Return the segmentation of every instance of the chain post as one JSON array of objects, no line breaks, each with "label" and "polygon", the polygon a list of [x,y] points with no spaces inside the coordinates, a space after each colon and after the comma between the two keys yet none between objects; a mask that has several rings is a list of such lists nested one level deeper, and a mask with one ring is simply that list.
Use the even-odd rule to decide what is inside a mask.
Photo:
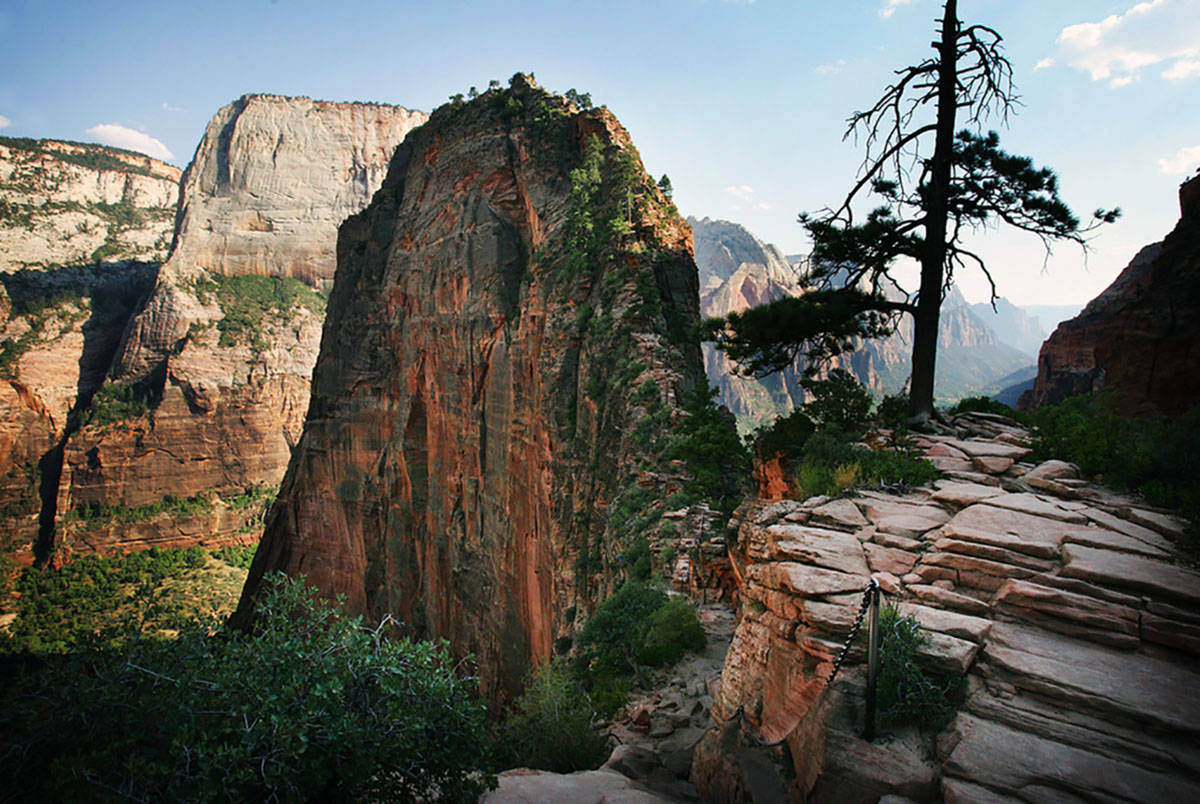
[{"label": "chain post", "polygon": [[873,578],[868,593],[870,600],[868,627],[869,637],[864,738],[867,742],[874,742],[876,727],[876,700],[879,664],[879,624],[880,590]]}]

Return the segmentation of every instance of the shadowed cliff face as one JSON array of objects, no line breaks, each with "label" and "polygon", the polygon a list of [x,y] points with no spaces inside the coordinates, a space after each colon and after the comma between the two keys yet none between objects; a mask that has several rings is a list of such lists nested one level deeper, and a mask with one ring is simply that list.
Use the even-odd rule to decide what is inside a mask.
[{"label": "shadowed cliff face", "polygon": [[644,410],[631,399],[633,389],[649,391],[675,410],[679,394],[702,378],[699,348],[688,331],[697,318],[697,283],[689,230],[642,169],[626,133],[607,110],[580,111],[517,75],[509,91],[490,91],[469,104],[441,108],[397,150],[384,185],[369,208],[341,226],[338,244],[338,267],[314,377],[311,407],[244,592],[241,611],[244,615],[266,570],[303,574],[327,594],[344,594],[349,608],[375,619],[391,613],[412,636],[446,636],[459,654],[474,653],[488,696],[515,691],[530,661],[549,658],[554,639],[571,631],[567,614],[584,613],[606,589],[617,548],[606,537],[607,503],[657,459],[629,437]]},{"label": "shadowed cliff face", "polygon": [[1181,220],[1163,242],[1145,247],[1108,288],[1073,319],[1063,322],[1042,346],[1034,388],[1021,397],[1020,407],[1027,409],[1057,403],[1070,396],[1106,389],[1111,390],[1118,409],[1127,415],[1177,414],[1200,402],[1200,178],[1193,178],[1180,187]]}]

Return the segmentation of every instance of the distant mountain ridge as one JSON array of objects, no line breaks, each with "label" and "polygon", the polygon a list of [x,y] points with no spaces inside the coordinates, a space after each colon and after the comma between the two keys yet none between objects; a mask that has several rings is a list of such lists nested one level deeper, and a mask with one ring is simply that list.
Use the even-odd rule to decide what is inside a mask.
[{"label": "distant mountain ridge", "polygon": [[[802,296],[806,291],[799,281],[800,255],[783,255],[777,247],[762,242],[741,225],[727,221],[689,217],[696,245],[696,261],[700,275],[702,316],[717,317],[788,296]],[[935,388],[938,399],[948,401],[982,393],[1003,378],[1033,370],[1035,348],[1028,352],[1001,338],[954,287],[942,305],[941,330]],[[710,383],[719,389],[720,399],[735,415],[743,432],[765,424],[805,402],[801,381],[805,365],[802,358],[786,370],[763,378],[738,376],[736,365],[710,345],[705,346],[705,363]],[[859,348],[836,359],[831,365],[851,371],[865,387],[878,395],[900,392],[906,384],[910,372],[912,324],[906,317],[890,338],[863,343]],[[1037,321],[1013,305],[1004,302],[1015,332],[1026,331],[1023,343],[1030,344],[1038,337]]]}]

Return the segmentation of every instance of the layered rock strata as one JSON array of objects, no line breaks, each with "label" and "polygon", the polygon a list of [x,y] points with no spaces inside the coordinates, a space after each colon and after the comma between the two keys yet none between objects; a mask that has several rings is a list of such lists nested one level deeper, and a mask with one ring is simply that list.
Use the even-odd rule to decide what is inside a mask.
[{"label": "layered rock strata", "polygon": [[0,137],[0,244],[0,273],[26,269],[48,269],[105,261],[135,260],[162,261],[169,249],[179,191],[180,169],[143,155],[93,144]]},{"label": "layered rock strata", "polygon": [[336,227],[347,216],[365,207],[380,184],[395,146],[427,116],[398,106],[326,102],[266,95],[247,95],[220,110],[212,119],[183,178],[174,248],[149,299],[131,323],[111,372],[113,378],[66,447],[62,484],[58,491],[56,547],[65,550],[124,550],[152,544],[179,545],[258,537],[262,500],[280,481],[301,428],[324,315],[324,291],[333,279]]},{"label": "layered rock strata", "polygon": [[[893,793],[918,801],[1081,800],[1194,800],[1200,793],[1200,712],[1193,692],[1200,687],[1200,574],[1182,559],[1176,542],[1184,528],[1179,518],[1080,479],[1074,466],[1057,461],[1032,465],[1021,429],[997,416],[973,415],[956,418],[960,434],[917,438],[944,476],[931,486],[896,495],[866,490],[842,499],[760,501],[744,509],[734,560],[743,581],[740,619],[712,707],[718,724],[737,724],[739,709],[757,738],[785,741],[795,765],[794,798],[818,801],[871,801]],[[863,639],[858,640],[832,692],[822,689],[871,577],[880,583],[886,600],[919,621],[928,639],[917,657],[928,669],[967,676],[966,698],[953,721],[938,735],[901,728],[888,739],[866,744],[862,734]],[[751,761],[731,762],[719,746],[733,739],[717,729],[699,747],[693,778],[714,799],[735,792]],[[722,761],[733,768],[719,778],[710,770]]]},{"label": "layered rock strata", "polygon": [[1181,219],[1163,242],[1145,247],[1102,294],[1088,304],[1078,316],[1061,324],[1041,348],[1035,385],[1019,402],[1024,410],[1057,403],[1070,396],[1108,389],[1119,410],[1128,415],[1179,414],[1200,402],[1200,176],[1185,182],[1180,189]]},{"label": "layered rock strata", "polygon": [[32,562],[43,503],[43,476],[56,483],[62,443],[77,413],[101,384],[128,319],[153,282],[158,260],[166,257],[178,195],[179,169],[148,157],[102,146],[46,140],[0,138],[0,335],[0,532],[4,533],[0,553],[21,563]]},{"label": "layered rock strata", "polygon": [[[643,170],[627,134],[607,110],[579,110],[518,74],[509,90],[494,90],[467,104],[442,107],[398,149],[383,187],[370,207],[341,226],[337,270],[306,424],[255,559],[241,606],[245,613],[267,570],[301,573],[328,594],[344,594],[349,608],[376,619],[391,614],[411,635],[447,637],[457,652],[474,654],[488,696],[514,692],[532,660],[544,660],[607,589],[619,550],[609,504],[624,491],[657,481],[638,467],[656,467],[655,439],[670,432],[682,394],[702,382],[699,346],[688,334],[699,313],[689,229]],[[641,442],[633,435],[652,407],[662,412],[661,424]]]}]

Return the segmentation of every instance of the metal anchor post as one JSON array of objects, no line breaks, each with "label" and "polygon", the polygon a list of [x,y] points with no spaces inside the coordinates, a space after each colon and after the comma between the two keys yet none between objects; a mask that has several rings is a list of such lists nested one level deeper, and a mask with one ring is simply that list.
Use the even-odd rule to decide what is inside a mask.
[{"label": "metal anchor post", "polygon": [[869,637],[864,738],[867,742],[872,742],[875,738],[876,702],[879,662],[879,622],[880,590],[876,581],[872,579],[868,592],[869,600],[868,639]]}]

